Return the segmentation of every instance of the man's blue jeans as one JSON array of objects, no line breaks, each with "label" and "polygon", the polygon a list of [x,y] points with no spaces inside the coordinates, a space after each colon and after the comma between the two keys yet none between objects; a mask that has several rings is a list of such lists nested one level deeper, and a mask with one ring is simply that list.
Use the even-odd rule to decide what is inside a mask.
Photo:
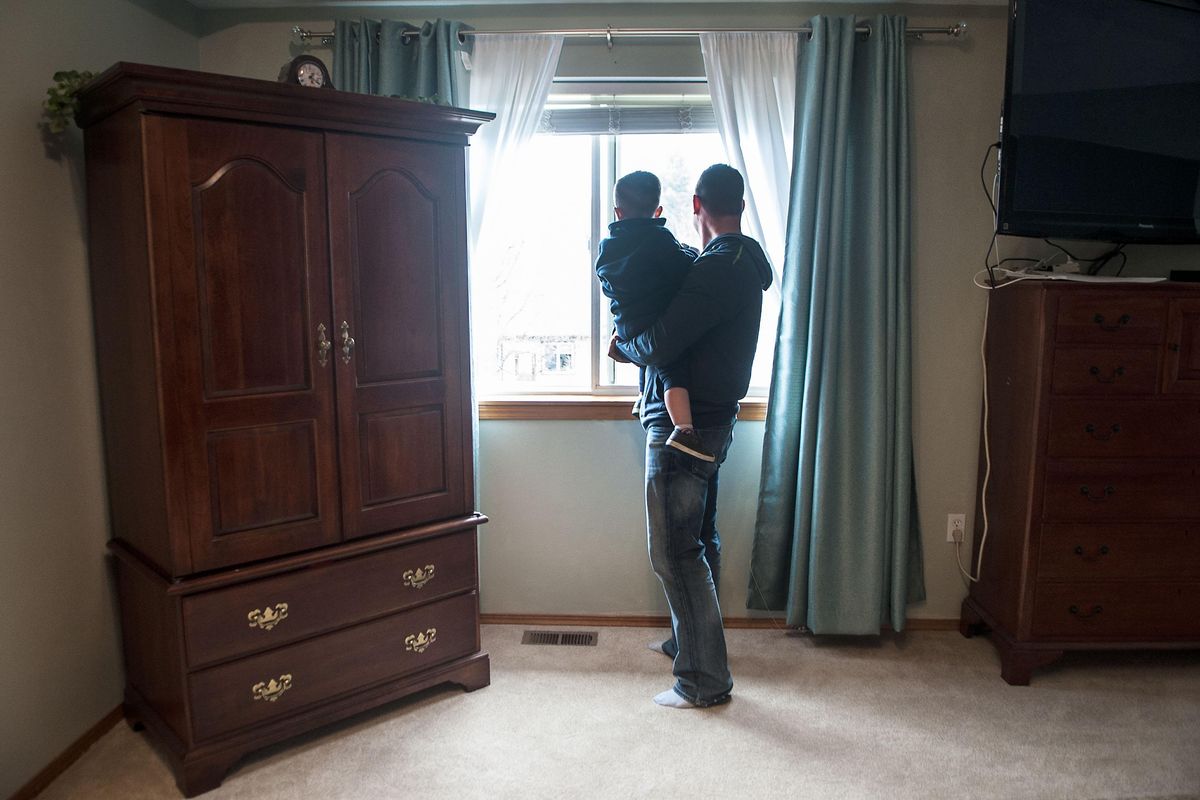
[{"label": "man's blue jeans", "polygon": [[647,430],[646,467],[646,492],[648,547],[652,567],[661,582],[671,611],[673,636],[663,649],[674,658],[675,692],[696,705],[707,706],[727,701],[733,685],[728,666],[725,640],[717,592],[720,568],[720,542],[716,524],[717,474],[732,441],[732,425],[695,429],[709,451],[716,455],[716,463],[704,462],[665,445],[672,428],[655,426]]}]

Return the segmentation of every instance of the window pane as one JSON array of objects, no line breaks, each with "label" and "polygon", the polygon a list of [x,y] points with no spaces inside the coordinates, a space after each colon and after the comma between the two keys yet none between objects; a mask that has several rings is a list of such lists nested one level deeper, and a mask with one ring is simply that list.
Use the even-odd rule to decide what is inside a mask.
[{"label": "window pane", "polygon": [[478,384],[482,393],[591,390],[591,304],[592,256],[590,243],[593,195],[591,137],[538,135],[523,157],[492,190],[496,196],[489,206],[485,227],[473,257],[473,333]]},{"label": "window pane", "polygon": [[646,170],[658,176],[662,184],[661,204],[668,227],[680,241],[699,247],[699,237],[693,223],[692,199],[696,182],[701,172],[710,165],[725,161],[719,134],[713,133],[703,134],[671,134],[625,135],[617,137],[617,178],[636,170]]},{"label": "window pane", "polygon": [[[655,173],[662,183],[661,203],[668,227],[681,242],[700,248],[699,235],[695,228],[692,201],[696,181],[703,170],[712,164],[725,162],[725,155],[718,133],[706,134],[692,134],[622,135],[617,137],[617,167],[614,179],[636,170],[645,170]],[[754,362],[751,381],[751,394],[765,394],[770,382],[779,307],[777,292],[773,289],[764,294],[760,339]],[[601,376],[616,385],[636,385],[636,368],[621,365],[601,371]],[[611,330],[611,319],[605,302],[604,313],[605,332]]]}]

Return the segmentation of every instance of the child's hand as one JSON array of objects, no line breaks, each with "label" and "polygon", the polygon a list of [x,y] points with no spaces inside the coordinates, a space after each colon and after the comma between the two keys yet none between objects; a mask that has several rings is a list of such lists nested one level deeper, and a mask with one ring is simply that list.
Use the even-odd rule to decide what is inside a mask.
[{"label": "child's hand", "polygon": [[615,331],[611,336],[607,354],[613,360],[619,363],[633,363],[620,350],[617,346],[618,337]]}]

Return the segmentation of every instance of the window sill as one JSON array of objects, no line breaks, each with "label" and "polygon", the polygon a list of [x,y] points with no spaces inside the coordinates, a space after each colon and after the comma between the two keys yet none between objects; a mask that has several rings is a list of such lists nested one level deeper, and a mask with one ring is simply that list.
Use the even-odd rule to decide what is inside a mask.
[{"label": "window sill", "polygon": [[[481,420],[616,420],[637,421],[631,413],[634,396],[580,395],[549,395],[535,396],[523,395],[519,396],[493,396],[479,401],[479,416]],[[765,419],[766,398],[745,398],[742,402],[738,419],[745,421],[761,421]]]}]

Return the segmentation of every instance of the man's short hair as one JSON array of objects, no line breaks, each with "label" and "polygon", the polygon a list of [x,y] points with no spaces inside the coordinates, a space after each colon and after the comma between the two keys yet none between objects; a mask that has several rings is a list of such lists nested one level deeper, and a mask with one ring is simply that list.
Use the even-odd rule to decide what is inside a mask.
[{"label": "man's short hair", "polygon": [[703,171],[696,185],[695,192],[704,208],[711,214],[718,216],[732,216],[741,215],[743,208],[744,179],[735,168],[725,164],[714,164]]},{"label": "man's short hair", "polygon": [[615,189],[615,206],[620,208],[626,217],[641,218],[652,218],[660,203],[661,183],[657,176],[647,171],[635,171],[624,176],[617,181]]}]

